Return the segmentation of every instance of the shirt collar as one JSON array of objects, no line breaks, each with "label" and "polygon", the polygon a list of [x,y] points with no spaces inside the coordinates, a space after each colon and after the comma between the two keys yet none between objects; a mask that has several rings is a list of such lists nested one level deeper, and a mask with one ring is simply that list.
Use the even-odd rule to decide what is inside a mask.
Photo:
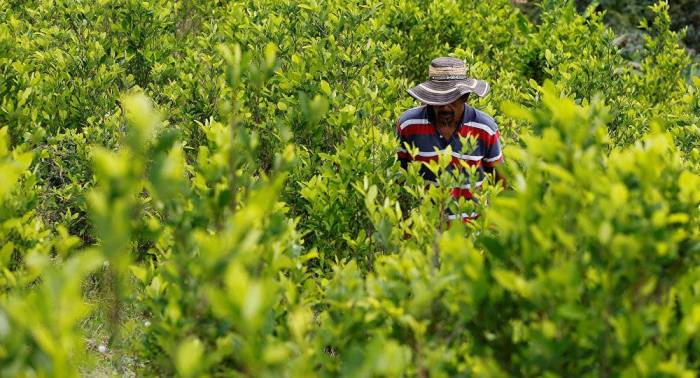
[{"label": "shirt collar", "polygon": [[462,125],[466,123],[470,122],[474,120],[476,115],[476,112],[474,108],[466,104],[465,105],[465,109],[463,113]]}]

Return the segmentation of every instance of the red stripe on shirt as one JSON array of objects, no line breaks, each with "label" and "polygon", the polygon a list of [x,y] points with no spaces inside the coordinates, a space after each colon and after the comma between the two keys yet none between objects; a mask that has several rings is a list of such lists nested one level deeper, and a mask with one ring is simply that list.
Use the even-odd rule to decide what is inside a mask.
[{"label": "red stripe on shirt", "polygon": [[484,141],[486,147],[489,147],[495,143],[498,139],[498,132],[492,135],[485,131],[481,129],[465,124],[460,130],[460,136],[467,137],[471,136]]},{"label": "red stripe on shirt", "polygon": [[431,157],[420,156],[416,155],[418,156],[415,156],[415,160],[418,161],[428,162],[431,161],[436,161],[438,160],[438,156],[429,156]]},{"label": "red stripe on shirt", "polygon": [[430,124],[411,124],[404,128],[401,132],[402,137],[409,137],[415,135],[431,135],[435,133],[435,128]]},{"label": "red stripe on shirt", "polygon": [[468,189],[457,188],[453,188],[451,192],[452,198],[456,199],[460,198],[471,199],[473,196],[472,192]]}]

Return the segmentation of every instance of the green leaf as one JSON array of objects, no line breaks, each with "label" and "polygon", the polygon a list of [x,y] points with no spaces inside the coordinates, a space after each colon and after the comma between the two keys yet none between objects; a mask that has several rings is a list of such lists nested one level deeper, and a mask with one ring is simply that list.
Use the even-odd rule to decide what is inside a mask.
[{"label": "green leaf", "polygon": [[195,376],[202,367],[202,359],[205,349],[200,339],[195,337],[191,337],[181,342],[177,348],[175,361],[175,365],[179,374],[184,377],[190,377]]}]

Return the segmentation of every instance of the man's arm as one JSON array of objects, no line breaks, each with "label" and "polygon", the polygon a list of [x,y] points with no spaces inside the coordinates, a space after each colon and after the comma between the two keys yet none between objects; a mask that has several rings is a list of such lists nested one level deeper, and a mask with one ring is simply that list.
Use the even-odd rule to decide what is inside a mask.
[{"label": "man's arm", "polygon": [[501,183],[504,189],[507,188],[507,180],[502,166],[504,162],[504,158],[500,141],[500,134],[496,126],[494,134],[490,135],[486,145],[486,152],[483,161],[484,171],[488,174],[493,174],[496,182]]},{"label": "man's arm", "polygon": [[406,170],[408,166],[408,164],[411,159],[410,155],[406,149],[407,138],[403,134],[402,136],[402,131],[400,127],[400,119],[396,125],[396,137],[399,144],[397,148],[397,157],[403,169]]}]

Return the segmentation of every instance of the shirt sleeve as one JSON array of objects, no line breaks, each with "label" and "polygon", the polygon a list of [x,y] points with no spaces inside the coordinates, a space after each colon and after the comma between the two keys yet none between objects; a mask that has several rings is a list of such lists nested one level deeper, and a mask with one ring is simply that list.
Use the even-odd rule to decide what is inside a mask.
[{"label": "shirt sleeve", "polygon": [[397,151],[397,157],[403,169],[407,169],[408,163],[412,158],[406,149],[406,144],[410,141],[404,136],[400,127],[400,119],[396,124],[396,137],[398,142]]},{"label": "shirt sleeve", "polygon": [[488,168],[492,168],[503,163],[504,157],[502,151],[502,147],[500,141],[500,133],[496,127],[495,133],[489,136],[488,140],[486,142],[485,155],[484,153],[483,161],[484,167]]}]

